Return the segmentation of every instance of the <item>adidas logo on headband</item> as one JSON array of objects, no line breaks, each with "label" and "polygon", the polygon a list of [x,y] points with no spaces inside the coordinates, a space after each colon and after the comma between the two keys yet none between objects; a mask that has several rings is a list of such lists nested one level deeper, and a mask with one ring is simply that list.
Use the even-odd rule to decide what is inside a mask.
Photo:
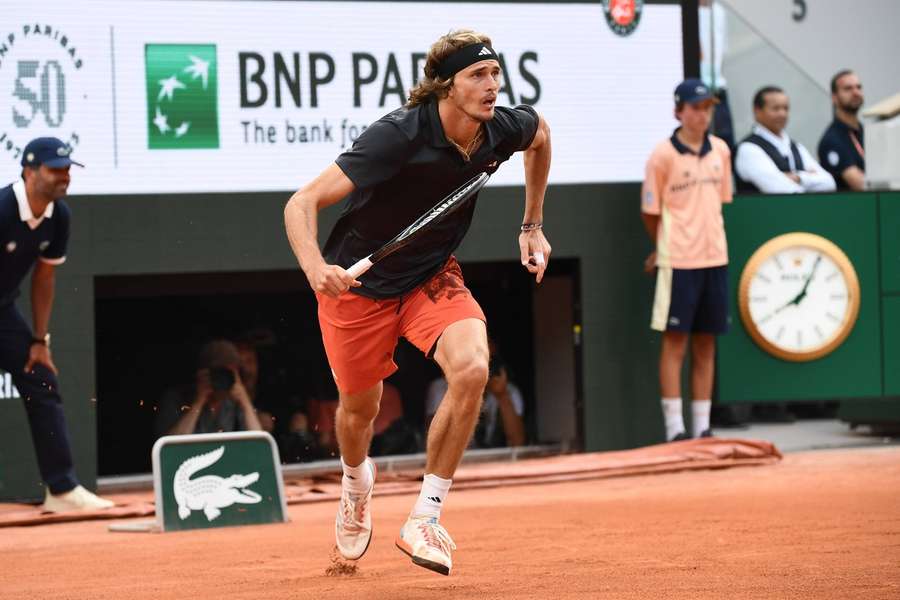
[{"label": "adidas logo on headband", "polygon": [[447,79],[461,70],[471,65],[484,60],[496,60],[497,53],[490,47],[483,43],[475,43],[458,49],[443,60],[436,68],[436,70],[440,78]]}]

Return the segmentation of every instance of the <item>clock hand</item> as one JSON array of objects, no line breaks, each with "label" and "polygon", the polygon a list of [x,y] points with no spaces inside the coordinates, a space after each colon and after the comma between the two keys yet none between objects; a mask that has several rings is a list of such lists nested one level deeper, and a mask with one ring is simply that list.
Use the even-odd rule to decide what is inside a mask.
[{"label": "clock hand", "polygon": [[795,298],[788,302],[784,305],[776,309],[775,308],[774,314],[778,314],[789,306],[798,304],[797,303],[797,298]]},{"label": "clock hand", "polygon": [[798,305],[806,296],[808,286],[821,260],[821,255],[818,255],[813,267],[809,275],[806,280],[802,289],[798,295],[784,305],[775,310],[775,315],[789,306],[794,305]]},{"label": "clock hand", "polygon": [[813,277],[822,258],[821,254],[819,254],[809,275],[807,278],[803,288],[800,293],[795,300],[795,303],[798,304],[806,297],[807,293],[807,289]]},{"label": "clock hand", "polygon": [[789,306],[793,305],[797,305],[802,297],[803,293],[803,291],[785,304],[775,310],[775,314],[777,314]]}]

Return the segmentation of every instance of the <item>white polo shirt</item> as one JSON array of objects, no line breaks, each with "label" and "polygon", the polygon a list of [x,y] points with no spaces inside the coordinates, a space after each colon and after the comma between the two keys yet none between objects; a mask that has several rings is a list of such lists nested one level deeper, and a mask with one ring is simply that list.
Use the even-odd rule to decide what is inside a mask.
[{"label": "white polo shirt", "polygon": [[825,171],[802,144],[795,141],[798,151],[803,162],[803,170],[798,172],[791,148],[791,139],[784,130],[778,135],[757,123],[753,129],[753,133],[767,140],[788,160],[792,172],[796,172],[800,179],[799,184],[790,179],[785,173],[781,172],[764,150],[754,143],[742,142],[737,146],[735,157],[735,172],[742,179],[753,184],[763,193],[775,194],[780,193],[827,192],[834,191],[836,187],[833,177]]}]

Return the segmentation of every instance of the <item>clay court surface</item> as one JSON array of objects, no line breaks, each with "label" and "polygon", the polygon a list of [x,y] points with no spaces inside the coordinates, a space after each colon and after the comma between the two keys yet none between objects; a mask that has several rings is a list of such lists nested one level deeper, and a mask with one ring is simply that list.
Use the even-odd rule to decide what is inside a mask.
[{"label": "clay court surface", "polygon": [[413,495],[374,498],[374,541],[354,573],[331,562],[334,501],[291,505],[289,524],[161,534],[108,532],[109,521],[89,521],[0,529],[0,599],[55,599],[375,598],[534,598],[559,600],[571,598],[749,598],[900,599],[900,447],[873,449],[794,453],[773,465],[637,476],[576,482],[461,491],[450,494],[443,522],[459,546],[450,578],[414,566],[393,544],[394,535],[414,500]]}]

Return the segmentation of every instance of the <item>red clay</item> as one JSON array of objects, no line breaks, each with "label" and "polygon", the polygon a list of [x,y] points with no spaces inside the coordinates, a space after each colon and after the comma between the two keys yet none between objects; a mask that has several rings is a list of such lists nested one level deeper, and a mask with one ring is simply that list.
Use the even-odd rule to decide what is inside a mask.
[{"label": "red clay", "polygon": [[109,522],[93,521],[0,529],[0,596],[3,600],[45,598],[71,599],[280,598],[452,599],[577,598],[756,598],[877,599],[900,598],[900,448],[788,454],[781,463],[766,466],[451,492],[442,521],[457,543],[453,573],[447,578],[417,567],[394,546],[394,538],[415,496],[385,496],[374,499],[375,537],[366,556],[354,565],[332,560],[334,502],[290,506],[291,524],[160,534],[108,533]]}]

